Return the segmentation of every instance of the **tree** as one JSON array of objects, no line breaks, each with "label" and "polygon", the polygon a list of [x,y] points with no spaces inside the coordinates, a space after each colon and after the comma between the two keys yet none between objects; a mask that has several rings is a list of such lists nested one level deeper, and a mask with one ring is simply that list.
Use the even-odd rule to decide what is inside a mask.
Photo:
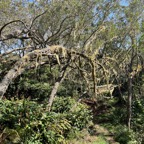
[{"label": "tree", "polygon": [[[130,124],[132,87],[131,76],[133,77],[139,73],[142,69],[142,66],[136,73],[132,67],[135,65],[136,58],[140,58],[135,49],[137,44],[135,41],[138,35],[139,25],[138,19],[141,13],[138,9],[136,15],[131,12],[139,3],[130,1],[129,6],[121,6],[118,1],[107,1],[103,0],[99,1],[95,0],[88,0],[79,1],[75,0],[61,1],[41,1],[31,2],[24,0],[26,1],[8,1],[6,4],[3,0],[2,2],[8,10],[7,15],[12,13],[11,19],[5,22],[4,22],[6,14],[1,17],[2,23],[0,30],[1,53],[0,58],[2,62],[1,65],[1,72],[0,95],[3,96],[6,92],[9,86],[15,79],[25,71],[33,68],[38,69],[43,66],[48,64],[52,68],[59,68],[59,76],[57,76],[55,83],[51,83],[54,85],[50,95],[49,104],[50,108],[59,86],[66,78],[81,86],[83,91],[81,94],[83,94],[84,90],[93,98],[98,99],[100,91],[100,87],[103,87],[107,85],[107,89],[103,92],[111,91],[110,84],[112,88],[119,87],[124,83],[128,83],[129,94],[128,95],[128,120]],[[16,19],[15,16],[16,9],[27,11],[24,15],[20,12]],[[15,4],[17,7],[13,10]]]}]

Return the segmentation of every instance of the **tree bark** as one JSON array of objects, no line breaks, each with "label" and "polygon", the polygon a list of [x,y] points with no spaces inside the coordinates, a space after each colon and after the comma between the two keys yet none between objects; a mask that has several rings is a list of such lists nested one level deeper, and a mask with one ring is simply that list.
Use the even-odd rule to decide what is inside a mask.
[{"label": "tree bark", "polygon": [[[8,87],[13,80],[20,75],[27,69],[30,69],[33,63],[30,63],[31,58],[32,59],[36,59],[33,57],[37,57],[35,56],[39,55],[39,53],[45,52],[47,55],[48,48],[45,48],[45,49],[37,51],[35,51],[31,52],[24,56],[19,60],[18,61],[13,68],[8,71],[8,72],[4,77],[0,83],[0,94],[1,98],[0,98],[1,100],[4,94],[8,88]],[[42,63],[37,64],[39,65]]]},{"label": "tree bark", "polygon": [[128,103],[127,108],[128,114],[127,119],[128,117],[127,121],[129,131],[131,129],[131,125],[132,111],[132,77],[129,76],[128,81]]},{"label": "tree bark", "polygon": [[0,94],[1,98],[0,98],[1,100],[3,96],[8,88],[8,87],[13,80],[22,73],[23,73],[24,69],[20,69],[18,72],[18,68],[17,70],[18,66],[16,66],[8,72],[5,76],[0,84]]},{"label": "tree bark", "polygon": [[60,74],[55,83],[51,93],[50,96],[48,103],[47,110],[50,111],[54,100],[55,98],[56,93],[57,93],[59,86],[63,81],[64,80],[66,75],[71,71],[69,70],[67,70],[69,63],[63,67],[61,72],[60,73]]},{"label": "tree bark", "polygon": [[[29,61],[32,60],[36,60],[37,56],[38,56],[42,55],[41,56],[53,55],[55,54],[55,50],[54,52],[53,47],[47,47],[47,48],[39,50],[35,50],[31,52],[30,52],[24,56],[19,60],[15,63],[14,67],[8,71],[8,72],[4,77],[0,83],[0,99],[2,99],[2,98],[9,86],[11,82],[15,80],[15,78],[16,78],[24,72],[25,70],[30,69],[34,67],[35,67],[36,63],[34,62]],[[41,62],[37,63],[37,67],[39,65],[41,65],[47,62],[48,61],[50,60],[47,59],[45,60],[43,61],[45,62]]]},{"label": "tree bark", "polygon": [[[16,78],[20,75],[26,70],[28,70],[34,68],[35,68],[35,64],[34,66],[32,62],[32,64],[28,66],[24,65],[21,67],[20,66],[20,62],[22,65],[21,61],[19,62],[14,66],[15,67],[8,71],[8,72],[4,77],[0,83],[0,99],[2,99],[4,94],[5,94],[9,86],[15,79]],[[42,62],[37,65],[43,65],[47,63],[47,61],[43,62]]]}]

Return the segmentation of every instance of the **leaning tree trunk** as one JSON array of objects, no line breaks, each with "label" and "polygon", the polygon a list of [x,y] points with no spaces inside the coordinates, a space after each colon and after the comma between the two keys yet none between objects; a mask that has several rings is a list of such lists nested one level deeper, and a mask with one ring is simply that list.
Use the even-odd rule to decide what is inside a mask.
[{"label": "leaning tree trunk", "polygon": [[[33,51],[28,53],[16,62],[13,68],[9,70],[7,74],[4,77],[0,83],[0,98],[1,100],[3,96],[6,92],[11,82],[13,81],[26,70],[29,69],[36,67],[40,65],[42,65],[48,62],[50,60],[48,59],[44,59],[44,61],[38,61],[38,58],[43,56],[46,57],[49,55],[54,56],[58,53],[55,52],[62,50],[61,51],[64,49],[65,50],[64,48],[61,48],[61,46],[50,46],[52,47],[43,48],[45,49],[35,50]],[[31,62],[32,59],[35,62]],[[10,53],[9,51],[8,54]],[[60,51],[59,53],[61,54]],[[12,50],[11,52],[13,52]]]},{"label": "leaning tree trunk", "polygon": [[65,76],[70,72],[70,68],[68,71],[67,69],[69,65],[69,63],[66,63],[68,64],[64,66],[61,71],[60,74],[55,83],[51,93],[50,96],[48,103],[47,110],[50,111],[51,109],[51,107],[52,105],[56,94],[60,84],[62,83],[65,78]]},{"label": "leaning tree trunk", "polygon": [[[8,72],[4,77],[0,83],[0,99],[2,99],[8,88],[11,83],[20,75],[26,70],[30,69],[35,68],[35,65],[34,64],[30,65],[24,64],[25,62],[20,61],[16,63],[14,67],[15,68],[13,68],[10,70]],[[47,61],[43,62],[42,62],[37,65],[38,67],[38,65],[42,65],[46,63]]]},{"label": "leaning tree trunk", "polygon": [[[31,58],[32,59],[36,59],[39,55],[39,53],[45,52],[43,53],[47,54],[47,52],[49,49],[50,48],[46,48],[44,49],[31,52],[24,56],[19,60],[15,63],[14,67],[8,71],[8,72],[4,77],[0,83],[0,98],[1,100],[3,96],[7,90],[11,82],[15,80],[15,78],[16,78],[23,73],[26,69],[30,69],[34,67],[35,67],[35,63],[30,63]],[[46,62],[45,60],[45,62],[41,62],[37,64],[38,65],[36,66],[41,65]]]},{"label": "leaning tree trunk", "polygon": [[[57,62],[59,62],[58,55],[62,55],[64,57],[68,56],[67,59],[69,56],[76,55],[82,57],[87,60],[91,63],[91,59],[86,55],[82,53],[77,52],[74,50],[70,50],[58,45],[54,46],[50,46],[46,48],[38,50],[34,50],[34,51],[28,53],[19,60],[16,63],[14,67],[8,71],[8,72],[4,77],[0,83],[0,98],[1,100],[3,96],[7,90],[11,82],[13,81],[27,69],[30,69],[46,63],[49,62],[49,59],[46,59],[48,55],[55,57],[57,60]],[[58,80],[58,83],[56,83],[52,92],[51,96],[55,95],[55,91],[58,91],[54,89],[57,89],[58,85],[59,87],[59,81],[61,84],[62,79],[60,80]],[[61,72],[61,74],[62,76],[64,72],[65,74],[65,70]],[[44,59],[41,57],[45,57]],[[68,59],[68,63],[70,62]],[[10,53],[9,51],[8,53]],[[33,59],[33,63],[32,61]]]},{"label": "leaning tree trunk", "polygon": [[18,72],[17,67],[16,65],[15,67],[8,72],[4,77],[0,84],[0,94],[1,98],[0,99],[2,99],[3,95],[4,95],[8,88],[8,87],[12,81],[24,71],[24,69],[19,70]]}]

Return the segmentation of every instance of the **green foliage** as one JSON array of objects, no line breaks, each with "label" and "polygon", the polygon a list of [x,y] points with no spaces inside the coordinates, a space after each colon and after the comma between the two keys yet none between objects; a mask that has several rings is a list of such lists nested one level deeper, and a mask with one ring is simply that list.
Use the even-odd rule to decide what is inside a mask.
[{"label": "green foliage", "polygon": [[90,115],[90,111],[87,109],[85,105],[79,104],[75,109],[75,110],[70,113],[67,117],[69,121],[71,121],[73,127],[79,128],[77,129],[80,130],[81,130],[86,127],[88,123],[92,120],[92,116]]},{"label": "green foliage", "polygon": [[14,97],[21,98],[25,97],[26,98],[36,99],[40,101],[42,101],[49,97],[51,90],[51,86],[53,83],[53,76],[57,71],[56,69],[52,76],[51,72],[49,67],[42,67],[44,68],[39,68],[36,70],[35,71],[31,70],[26,72],[15,80],[10,86],[8,92],[7,90],[7,94],[10,98]]},{"label": "green foliage", "polygon": [[71,97],[64,98],[60,97],[60,98],[57,97],[54,102],[52,109],[52,111],[60,113],[64,113],[65,117],[71,122],[72,127],[78,128],[78,130],[82,130],[83,128],[87,126],[88,123],[92,120],[92,116],[90,115],[90,111],[89,111],[87,106],[78,102],[77,102],[73,99],[69,98]]},{"label": "green foliage", "polygon": [[6,127],[3,131],[1,135],[0,136],[0,142],[2,142],[4,144],[5,143],[6,144],[10,142],[16,144],[14,143],[19,143],[20,141],[20,137],[17,131],[13,129],[10,129]]},{"label": "green foliage", "polygon": [[[132,144],[143,143],[144,141],[144,127],[143,123],[144,119],[144,101],[140,99],[136,99],[138,100],[133,100],[132,107],[132,117],[131,126],[131,130],[128,130],[128,127],[126,126],[127,112],[127,107],[123,105],[123,107],[120,106],[123,104],[118,105],[118,104],[109,109],[109,112],[107,113],[102,114],[99,116],[97,118],[102,121],[104,120],[108,121],[105,124],[103,123],[107,129],[109,129],[114,135],[115,140],[121,144]],[[108,103],[107,104],[108,106]]]},{"label": "green foliage", "polygon": [[[0,80],[3,80],[8,71],[20,60],[20,57],[30,51],[27,47],[33,47],[30,50],[41,49],[53,45],[63,45],[73,51],[68,57],[57,51],[55,59],[51,53],[47,58],[47,52],[45,56],[35,56],[27,61],[33,65],[29,65],[24,71],[30,66],[35,67],[19,76],[12,73],[11,79],[8,78],[8,89],[4,97],[11,99],[11,98],[20,99],[29,97],[32,100],[38,100],[39,104],[37,102],[24,100],[10,101],[6,100],[0,102],[0,129],[1,133],[0,137],[3,143],[17,143],[20,141],[30,143],[64,143],[66,138],[75,137],[79,131],[86,127],[91,120],[90,112],[85,105],[79,103],[69,97],[62,98],[68,95],[78,98],[85,92],[90,96],[94,95],[93,86],[91,90],[91,84],[94,82],[97,86],[113,82],[121,87],[122,83],[126,83],[125,91],[129,91],[127,82],[129,73],[133,78],[133,96],[142,98],[138,100],[133,99],[132,110],[132,123],[131,127],[137,134],[137,138],[140,143],[144,143],[144,104],[143,97],[144,85],[143,76],[137,73],[137,70],[143,72],[142,68],[143,62],[142,62],[144,38],[144,25],[141,17],[143,13],[143,8],[141,2],[129,0],[128,6],[121,6],[121,1],[93,0],[70,0],[54,1],[36,0],[38,2],[26,0],[6,0],[0,0],[1,15],[0,20],[1,22],[0,27],[4,29],[1,32],[0,54],[5,54],[4,56],[0,55]],[[109,105],[107,100],[107,105],[102,105],[103,111],[99,108],[100,118],[95,119],[105,120],[110,122],[114,125],[125,125],[127,120],[127,104],[115,105]],[[61,85],[56,95],[62,97],[55,100],[52,107],[52,112],[47,112],[45,103],[49,97],[52,87],[57,79],[62,65],[68,64],[67,59],[70,55],[73,59],[69,65],[72,70]],[[121,127],[116,133],[116,139],[121,143],[129,143],[135,140],[133,131],[128,131],[126,127]],[[20,19],[22,22],[12,23],[4,28],[3,25],[12,20]],[[7,55],[7,52],[16,48],[24,48],[23,50],[19,50]],[[93,66],[85,59],[90,57],[93,59]],[[46,13],[40,16],[38,15],[47,9]],[[80,53],[80,56],[74,56],[76,52]],[[123,96],[128,93],[121,90]],[[138,78],[135,81],[135,72]],[[80,93],[76,90],[81,87]],[[107,111],[108,107],[114,107]],[[36,65],[45,62],[40,66]],[[56,65],[61,62],[61,66]],[[10,38],[11,34],[15,36]],[[82,55],[87,58],[81,58]]]},{"label": "green foliage", "polygon": [[106,142],[105,138],[102,136],[98,136],[97,140],[91,144],[108,144],[108,142]]},{"label": "green foliage", "polygon": [[101,105],[97,108],[97,110],[100,114],[101,111],[101,114],[97,116],[96,115],[95,121],[102,123],[101,122],[101,121],[108,122],[109,124],[109,122],[115,126],[119,124],[126,124],[127,116],[127,109],[126,105],[123,104],[123,106],[120,101],[116,98],[111,99],[113,100],[109,100],[105,101],[103,100]]},{"label": "green foliage", "polygon": [[144,118],[144,100],[136,99],[138,100],[133,101],[133,104],[132,115],[133,113],[132,117],[133,115],[132,123],[132,127],[137,133],[137,140],[141,143],[143,143],[144,141],[144,122],[143,124]]},{"label": "green foliage", "polygon": [[[33,137],[33,141],[41,141],[41,143],[46,142],[51,143],[55,143],[55,141],[59,142],[64,141],[63,132],[71,127],[69,121],[66,119],[61,115],[54,113],[49,113],[45,111],[44,110],[43,105],[39,105],[35,102],[21,101],[2,101],[0,106],[2,110],[0,118],[0,122],[2,127],[5,128],[10,128],[18,133],[18,137],[19,135],[21,139],[21,141],[32,141],[31,134]],[[4,129],[2,133],[4,133],[5,129]]]},{"label": "green foliage", "polygon": [[125,124],[126,123],[127,115],[127,110],[126,106],[121,107],[113,108],[111,115],[111,120],[112,120],[114,124],[120,124],[118,123]]},{"label": "green foliage", "polygon": [[[71,112],[71,107],[73,107],[75,103],[76,104],[77,104],[74,100],[69,97],[67,98],[57,98],[52,108],[53,112],[47,112],[45,104],[38,104],[38,103],[34,101],[20,100],[15,101],[13,100],[6,100],[0,101],[0,107],[1,111],[0,118],[0,122],[1,132],[0,139],[2,139],[4,143],[10,140],[11,142],[15,143],[21,141],[21,142],[34,143],[40,144],[41,143],[57,144],[61,143],[65,143],[66,138],[69,138],[68,134],[72,134],[74,137],[77,133],[75,132],[78,131],[86,127],[91,119],[90,113],[86,106],[81,104],[78,104],[73,112]],[[57,106],[60,105],[60,107]],[[64,110],[63,108],[64,105]]]},{"label": "green foliage", "polygon": [[57,112],[55,113],[60,113],[69,112],[70,111],[72,107],[76,102],[73,98],[72,100],[70,97],[63,98],[65,97],[56,97],[56,98],[53,104],[52,111]]},{"label": "green foliage", "polygon": [[144,100],[136,100],[134,101],[133,102],[133,107],[132,111],[133,109],[133,114],[134,118],[133,121],[137,122],[135,123],[143,124],[144,116]]},{"label": "green foliage", "polygon": [[117,126],[115,129],[115,140],[121,144],[137,144],[136,138],[136,134],[131,130],[127,130],[129,129],[125,126]]}]

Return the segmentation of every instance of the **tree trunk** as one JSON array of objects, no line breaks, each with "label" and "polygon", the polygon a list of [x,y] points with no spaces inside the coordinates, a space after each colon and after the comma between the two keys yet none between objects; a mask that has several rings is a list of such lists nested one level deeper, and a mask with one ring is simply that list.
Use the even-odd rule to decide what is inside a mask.
[{"label": "tree trunk", "polygon": [[[5,94],[10,84],[10,82],[11,84],[13,80],[14,82],[15,78],[16,78],[20,75],[26,70],[31,69],[35,67],[35,65],[31,65],[27,66],[26,64],[22,64],[26,62],[24,62],[20,61],[16,63],[14,67],[15,68],[13,68],[10,70],[8,72],[4,77],[0,83],[0,99],[2,99],[4,94]],[[37,65],[42,65],[46,63],[47,62],[42,62]]]},{"label": "tree trunk", "polygon": [[[45,52],[47,55],[48,48],[43,49],[38,51],[35,51],[31,52],[24,56],[19,60],[18,61],[13,68],[8,71],[8,72],[4,77],[0,83],[0,97],[1,97],[0,99],[2,99],[3,96],[8,88],[8,87],[13,80],[23,73],[26,69],[30,69],[36,66],[35,65],[34,63],[30,63],[29,60],[34,59],[36,59],[32,57],[36,57],[39,53]],[[38,63],[37,67],[39,65],[41,65],[46,62],[41,62],[42,63]]]},{"label": "tree trunk", "polygon": [[[28,53],[19,60],[18,61],[12,69],[8,71],[8,72],[4,77],[0,83],[0,98],[1,100],[3,96],[8,88],[8,87],[12,81],[24,72],[25,70],[30,69],[43,64],[47,63],[50,60],[48,59],[43,59],[39,61],[37,61],[38,57],[43,56],[43,57],[47,57],[48,55],[56,57],[55,56],[58,54],[63,54],[63,51],[66,51],[68,56],[72,57],[71,56],[72,54],[75,55],[82,57],[87,60],[91,62],[91,61],[88,56],[82,53],[77,52],[73,50],[69,50],[63,47],[59,46],[55,45],[57,46],[53,46],[49,47],[39,50],[35,50],[31,52]],[[64,72],[65,74],[65,70],[61,72],[61,74],[62,76]],[[54,91],[56,90],[53,90],[52,93],[54,93],[51,95],[55,95]],[[54,87],[58,87],[60,85],[56,83],[57,86]],[[67,65],[70,61],[70,59],[69,58]],[[33,60],[33,62],[30,61]],[[59,79],[58,82],[59,84]],[[9,51],[8,53],[10,53]]]},{"label": "tree trunk", "polygon": [[132,103],[132,94],[133,96],[132,89],[133,91],[132,86],[132,80],[134,76],[133,74],[133,70],[132,67],[134,63],[134,59],[136,55],[135,54],[135,49],[136,43],[133,35],[129,36],[131,37],[132,44],[131,42],[132,46],[131,57],[127,73],[128,75],[128,97],[127,112],[127,121],[128,129],[130,130],[131,129],[131,125],[132,113],[132,105],[131,107]]},{"label": "tree trunk", "polygon": [[4,77],[1,83],[0,84],[0,94],[1,98],[0,98],[1,100],[3,96],[8,88],[8,87],[12,81],[24,71],[24,69],[19,69],[21,70],[16,69],[19,67],[17,66],[16,66],[8,72]]},{"label": "tree trunk", "polygon": [[53,103],[55,96],[58,90],[59,86],[63,81],[65,77],[69,72],[70,70],[67,71],[67,68],[69,64],[68,64],[62,68],[62,71],[61,71],[59,76],[55,83],[51,93],[50,96],[48,103],[47,110],[50,111],[51,109],[51,107]]},{"label": "tree trunk", "polygon": [[127,111],[128,111],[127,115],[128,113],[127,118],[128,129],[130,130],[131,129],[131,125],[132,111],[132,105],[131,107],[132,103],[132,79],[130,76],[128,79],[128,100]]}]

